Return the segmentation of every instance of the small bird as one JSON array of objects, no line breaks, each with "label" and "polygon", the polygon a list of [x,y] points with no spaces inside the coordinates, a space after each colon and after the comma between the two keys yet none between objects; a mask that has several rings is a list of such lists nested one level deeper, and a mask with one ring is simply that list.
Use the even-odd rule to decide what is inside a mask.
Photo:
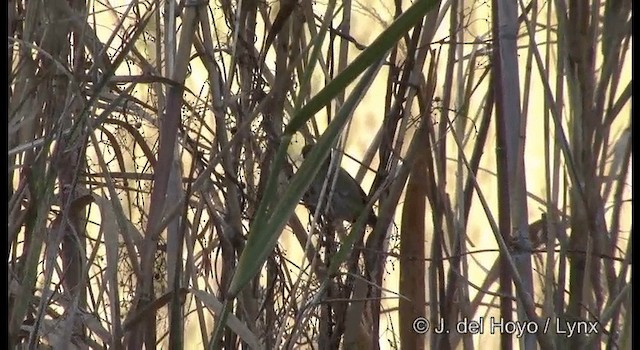
[{"label": "small bird", "polygon": [[[342,221],[347,221],[353,224],[365,208],[367,203],[367,196],[358,183],[345,169],[339,167],[335,175],[337,177],[334,189],[332,194],[330,194],[331,186],[331,182],[328,183],[325,196],[331,195],[331,201],[329,207],[323,206],[325,214],[333,220]],[[330,162],[330,158],[325,161],[314,180],[303,197],[303,204],[313,213],[315,212],[318,204],[321,193],[328,171]],[[369,213],[367,219],[366,224],[373,228],[378,220],[373,209],[369,209]],[[308,144],[303,147],[302,153],[304,159],[313,148],[314,144]]]}]

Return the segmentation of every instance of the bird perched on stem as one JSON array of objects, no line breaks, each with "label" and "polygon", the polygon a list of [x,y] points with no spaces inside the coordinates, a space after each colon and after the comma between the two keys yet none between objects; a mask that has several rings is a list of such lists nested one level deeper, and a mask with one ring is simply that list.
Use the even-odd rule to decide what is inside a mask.
[{"label": "bird perched on stem", "polygon": [[[331,220],[340,222],[343,221],[354,223],[366,207],[367,201],[367,196],[358,183],[344,168],[338,167],[336,174],[337,178],[332,192],[333,178],[330,178],[325,193],[321,193],[329,170],[330,158],[328,158],[320,169],[314,180],[303,197],[303,204],[313,213],[315,212],[320,198],[326,203],[326,198],[330,196],[330,205],[322,205],[323,213]],[[372,208],[370,208],[366,222],[366,224],[373,228],[377,222],[377,218]],[[302,151],[302,155],[305,159],[315,145],[310,144],[303,147]]]}]

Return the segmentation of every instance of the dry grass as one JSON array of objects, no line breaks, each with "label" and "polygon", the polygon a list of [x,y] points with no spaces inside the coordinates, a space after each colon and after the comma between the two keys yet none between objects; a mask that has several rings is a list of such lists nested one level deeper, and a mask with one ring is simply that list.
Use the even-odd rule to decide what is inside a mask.
[{"label": "dry grass", "polygon": [[[9,343],[11,347],[98,348],[254,348],[473,348],[485,345],[506,348],[631,348],[631,1],[451,1],[294,2],[220,1],[145,2],[13,1],[9,3],[8,236]],[[298,202],[332,148],[340,163],[361,182],[379,218],[376,227],[364,227],[365,215],[355,224],[330,223],[322,213],[310,213]],[[416,319],[453,327],[462,320],[484,321],[482,334],[415,332]],[[490,333],[490,317],[529,322],[529,329],[550,327],[549,331],[526,334]],[[569,337],[556,330],[579,324],[596,326],[597,331]],[[305,161],[298,155],[303,145],[313,141],[318,145]]]}]

